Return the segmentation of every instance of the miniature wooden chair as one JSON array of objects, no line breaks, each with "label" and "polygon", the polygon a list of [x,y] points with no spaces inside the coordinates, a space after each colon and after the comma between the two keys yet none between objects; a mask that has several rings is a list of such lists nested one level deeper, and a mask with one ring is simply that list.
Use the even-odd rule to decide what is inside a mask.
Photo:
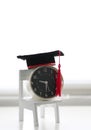
[{"label": "miniature wooden chair", "polygon": [[37,107],[40,106],[41,110],[41,116],[44,117],[44,105],[46,108],[46,104],[49,105],[53,105],[55,112],[55,119],[56,123],[59,123],[59,110],[58,105],[61,100],[61,97],[60,99],[50,100],[41,100],[37,99],[39,100],[36,99],[36,100],[31,97],[28,98],[24,97],[23,81],[27,80],[28,82],[29,78],[29,77],[31,70],[20,70],[19,73],[19,121],[23,121],[24,113],[24,109],[27,109],[32,110],[33,113],[34,123],[35,126],[38,126],[38,120]]}]

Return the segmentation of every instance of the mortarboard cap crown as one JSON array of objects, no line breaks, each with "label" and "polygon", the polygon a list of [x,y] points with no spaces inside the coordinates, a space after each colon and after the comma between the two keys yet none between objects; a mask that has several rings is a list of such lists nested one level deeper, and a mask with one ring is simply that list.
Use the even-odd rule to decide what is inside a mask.
[{"label": "mortarboard cap crown", "polygon": [[58,56],[64,56],[64,53],[61,51],[57,50],[57,51],[48,52],[44,53],[41,53],[29,55],[20,55],[16,57],[19,58],[23,60],[26,60],[28,68],[33,68],[39,66],[46,65],[50,64],[49,65],[55,64],[55,58],[53,57]]}]

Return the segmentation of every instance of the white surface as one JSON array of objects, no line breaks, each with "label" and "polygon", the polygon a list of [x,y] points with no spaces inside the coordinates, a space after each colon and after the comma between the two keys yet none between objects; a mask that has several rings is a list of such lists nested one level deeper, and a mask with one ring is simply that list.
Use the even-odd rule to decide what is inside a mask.
[{"label": "white surface", "polygon": [[[45,118],[40,118],[42,117],[38,116],[39,118],[39,127],[34,127],[33,120],[33,116],[31,111],[25,109],[24,121],[23,123],[19,123],[18,114],[18,107],[0,107],[0,130],[87,130],[91,130],[91,107],[86,107],[86,106],[84,107],[60,107],[60,122],[59,124],[55,123],[53,112],[53,108],[46,108],[46,114]],[[37,110],[40,112],[40,109]]]},{"label": "white surface", "polygon": [[0,82],[0,87],[7,89],[17,88],[18,84],[18,70],[21,69],[27,68],[26,66],[26,62],[22,60],[17,59],[16,56],[19,55],[30,54],[54,50],[59,49],[63,51],[65,55],[61,60],[62,68],[63,75],[65,80],[76,80],[74,79],[81,80],[91,80],[91,64],[90,60],[91,50],[91,15],[91,0],[62,0],[64,1],[58,0],[59,1],[53,0],[45,0],[47,1],[39,0],[34,1],[26,0],[28,1],[16,0],[0,0],[0,55],[0,78],[2,79]]}]

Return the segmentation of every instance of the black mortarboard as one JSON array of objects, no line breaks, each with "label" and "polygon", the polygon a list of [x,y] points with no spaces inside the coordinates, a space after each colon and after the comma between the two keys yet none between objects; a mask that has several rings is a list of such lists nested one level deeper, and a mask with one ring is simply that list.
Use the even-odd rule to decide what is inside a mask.
[{"label": "black mortarboard", "polygon": [[32,68],[38,66],[49,64],[50,64],[50,65],[55,63],[55,58],[53,57],[58,56],[64,56],[63,52],[62,52],[58,50],[56,51],[49,52],[43,53],[41,53],[29,55],[21,55],[23,56],[20,55],[16,57],[19,58],[23,60],[26,60],[28,68]]}]

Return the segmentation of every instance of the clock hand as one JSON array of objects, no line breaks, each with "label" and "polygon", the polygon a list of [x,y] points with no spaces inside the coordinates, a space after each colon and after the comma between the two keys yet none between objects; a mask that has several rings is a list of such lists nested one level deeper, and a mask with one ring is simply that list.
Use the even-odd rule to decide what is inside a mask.
[{"label": "clock hand", "polygon": [[48,89],[48,81],[39,80],[39,82],[40,82],[45,84],[46,92]]},{"label": "clock hand", "polygon": [[48,81],[39,80],[39,82],[46,84],[48,84]]},{"label": "clock hand", "polygon": [[38,81],[41,83],[47,84],[46,83],[46,81],[40,80]]},{"label": "clock hand", "polygon": [[48,87],[48,82],[49,81],[45,82],[46,92]]}]

